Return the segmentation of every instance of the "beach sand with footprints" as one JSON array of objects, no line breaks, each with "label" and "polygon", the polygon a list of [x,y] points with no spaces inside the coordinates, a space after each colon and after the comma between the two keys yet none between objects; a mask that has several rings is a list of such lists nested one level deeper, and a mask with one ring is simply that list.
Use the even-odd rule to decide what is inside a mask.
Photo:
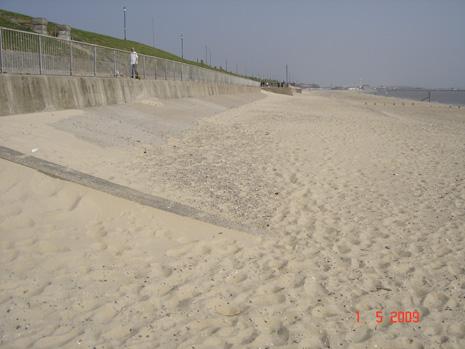
[{"label": "beach sand with footprints", "polygon": [[302,95],[288,96],[268,93],[252,96],[231,96],[178,100],[152,100],[128,105],[0,117],[0,145],[160,197],[170,199],[247,227],[244,231],[232,230],[148,207],[44,174],[0,159],[0,348],[430,348],[465,348],[465,109],[350,92],[306,91]]}]

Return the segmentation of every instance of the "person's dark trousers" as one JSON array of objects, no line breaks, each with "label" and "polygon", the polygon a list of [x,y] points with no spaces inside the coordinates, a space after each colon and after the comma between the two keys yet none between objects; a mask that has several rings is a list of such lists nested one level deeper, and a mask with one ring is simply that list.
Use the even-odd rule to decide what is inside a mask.
[{"label": "person's dark trousers", "polygon": [[136,64],[132,64],[131,67],[131,78],[136,78],[137,74],[137,66]]}]

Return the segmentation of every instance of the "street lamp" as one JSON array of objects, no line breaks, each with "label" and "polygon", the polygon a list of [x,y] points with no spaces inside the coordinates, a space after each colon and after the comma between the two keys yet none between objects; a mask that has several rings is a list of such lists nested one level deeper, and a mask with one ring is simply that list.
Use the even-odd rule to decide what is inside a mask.
[{"label": "street lamp", "polygon": [[152,17],[152,35],[153,43],[153,47],[155,47],[155,28],[154,21],[154,17]]},{"label": "street lamp", "polygon": [[123,6],[124,22],[124,39],[125,41],[127,37],[126,34],[126,14],[127,10],[126,6]]},{"label": "street lamp", "polygon": [[181,32],[180,36],[181,44],[181,58],[184,59],[183,50],[183,35]]}]

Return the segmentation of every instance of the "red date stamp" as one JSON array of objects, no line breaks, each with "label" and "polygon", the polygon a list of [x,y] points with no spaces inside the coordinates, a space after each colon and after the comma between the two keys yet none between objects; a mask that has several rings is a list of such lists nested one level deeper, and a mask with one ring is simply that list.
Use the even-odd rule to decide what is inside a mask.
[{"label": "red date stamp", "polygon": [[[374,311],[374,318],[377,324],[381,324],[385,322],[389,322],[390,324],[403,323],[419,323],[421,320],[421,313],[415,310],[413,311],[396,311],[386,312],[382,310]],[[361,313],[357,309],[356,314],[356,321],[359,322],[361,321]]]}]

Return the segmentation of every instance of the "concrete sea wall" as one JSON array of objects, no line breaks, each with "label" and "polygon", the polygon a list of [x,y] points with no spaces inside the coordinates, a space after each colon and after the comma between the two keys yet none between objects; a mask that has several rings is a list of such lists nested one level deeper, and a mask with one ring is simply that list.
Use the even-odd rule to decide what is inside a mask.
[{"label": "concrete sea wall", "polygon": [[124,78],[68,77],[70,76],[43,76],[3,74],[0,78],[0,115],[7,115],[66,109],[73,109],[96,106],[128,103],[152,97],[167,98],[202,97],[200,96],[259,92],[259,87],[192,81],[146,80],[139,80]]}]

